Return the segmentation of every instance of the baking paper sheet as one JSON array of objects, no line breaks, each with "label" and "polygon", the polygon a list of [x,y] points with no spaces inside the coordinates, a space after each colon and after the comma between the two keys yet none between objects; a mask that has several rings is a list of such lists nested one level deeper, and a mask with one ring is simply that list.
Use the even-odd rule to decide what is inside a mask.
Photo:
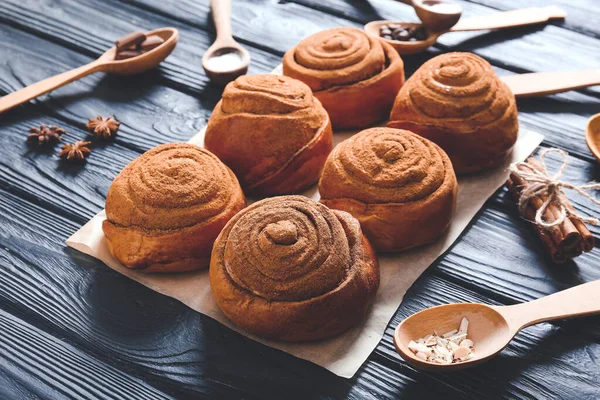
[{"label": "baking paper sheet", "polygon": [[[217,306],[211,294],[207,270],[168,275],[146,274],[125,268],[109,254],[101,226],[106,214],[103,210],[68,239],[67,245],[102,261],[111,268],[162,294],[175,298],[192,308],[257,341],[319,365],[342,377],[351,378],[381,340],[388,323],[401,303],[404,295],[413,283],[433,261],[451,246],[485,202],[508,178],[507,166],[512,162],[523,161],[542,142],[542,135],[521,129],[511,160],[507,160],[503,167],[478,175],[459,179],[458,202],[455,216],[449,229],[433,244],[395,255],[380,255],[381,283],[373,306],[364,321],[354,328],[332,339],[310,343],[292,344],[270,341],[255,337],[239,329],[228,320]],[[351,136],[354,132],[334,133],[334,145]],[[189,141],[203,147],[204,129]],[[316,186],[303,194],[315,200],[320,199]],[[249,198],[250,202],[258,200]]]}]

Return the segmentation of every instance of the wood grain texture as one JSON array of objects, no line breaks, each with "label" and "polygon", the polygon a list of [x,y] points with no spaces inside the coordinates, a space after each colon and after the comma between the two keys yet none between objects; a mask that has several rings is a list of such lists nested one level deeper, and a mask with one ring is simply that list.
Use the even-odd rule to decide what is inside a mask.
[{"label": "wood grain texture", "polygon": [[[0,116],[0,308],[10,311],[11,326],[50,337],[51,343],[30,358],[79,354],[101,376],[108,375],[123,399],[133,397],[137,391],[113,377],[120,369],[125,379],[177,398],[446,398],[599,398],[600,320],[593,318],[528,327],[499,358],[474,371],[444,376],[419,373],[402,362],[392,346],[391,333],[399,320],[427,306],[458,301],[477,301],[493,304],[509,304],[532,299],[582,282],[600,278],[598,248],[563,267],[552,266],[544,256],[537,238],[519,217],[515,205],[503,189],[492,197],[456,245],[427,271],[410,290],[379,346],[352,380],[341,379],[320,368],[246,339],[208,318],[119,275],[97,261],[65,247],[64,240],[101,207],[112,178],[134,157],[159,143],[186,140],[204,124],[220,95],[220,89],[208,83],[200,66],[200,58],[213,39],[207,1],[114,0],[11,0],[0,3],[0,92],[4,93],[92,60],[121,35],[136,28],[177,27],[183,36],[173,55],[158,69],[137,77],[121,78],[101,74],[89,77]],[[251,72],[268,72],[279,63],[282,52],[308,34],[334,26],[358,26],[380,14],[402,19],[413,12],[405,5],[391,0],[343,0],[278,2],[274,0],[235,0],[233,27],[236,38],[249,47],[253,58]],[[599,65],[597,25],[581,12],[576,20],[541,28],[529,28],[510,33],[508,46],[497,33],[452,39],[423,54],[405,59],[409,74],[424,61],[451,48],[471,49],[491,60],[499,74]],[[587,117],[599,111],[600,100],[597,89],[519,101],[521,125],[546,134],[545,146],[559,146],[574,154],[565,177],[579,184],[600,177],[600,172],[582,140]],[[114,114],[122,123],[115,143],[95,143],[94,152],[84,168],[58,164],[54,151],[38,152],[23,142],[28,128],[41,123],[58,124],[67,128],[66,142],[88,137],[83,127],[90,116]],[[61,381],[45,369],[45,384],[28,364],[17,361],[18,375],[0,367],[0,398],[62,398]],[[497,8],[523,6],[513,2],[479,1],[463,4],[467,13],[483,15]],[[572,203],[588,216],[597,211],[591,204],[574,195]],[[567,8],[590,10],[589,0],[579,4],[558,0]],[[17,343],[14,347],[26,354],[28,345]],[[565,58],[564,46],[572,50]]]},{"label": "wood grain texture", "polygon": [[[207,2],[188,4],[184,2],[179,6],[169,7],[163,2],[153,2],[153,7],[185,21],[187,24],[175,24],[182,32],[182,42],[174,53],[160,69],[136,78],[123,78],[100,75],[85,80],[51,94],[44,102],[62,114],[64,104],[50,101],[64,93],[66,98],[76,86],[92,81],[87,90],[95,85],[101,90],[94,95],[110,104],[105,107],[98,107],[100,111],[109,112],[115,92],[103,86],[121,86],[127,81],[128,92],[114,100],[127,104],[127,100],[143,97],[151,103],[144,106],[147,113],[125,125],[135,127],[137,136],[151,135],[153,140],[156,128],[167,128],[165,124],[148,126],[148,122],[154,120],[148,114],[152,111],[164,115],[166,111],[178,115],[169,129],[160,129],[157,136],[166,135],[165,141],[184,140],[204,124],[219,97],[215,87],[208,84],[199,63],[202,53],[209,44],[205,32],[188,26],[192,24],[203,29],[211,29],[205,18],[197,17],[208,12]],[[600,102],[592,90],[573,92],[536,99],[523,99],[519,101],[520,117],[523,125],[544,133],[558,128],[565,134],[548,136],[548,144],[562,146],[581,156],[593,159],[582,138],[587,118],[597,112]],[[102,36],[93,41],[89,41],[89,35],[83,27],[70,28],[74,32],[69,38],[69,45],[86,53],[100,54],[104,48],[110,45],[112,39],[136,27],[153,27],[150,12],[135,7],[121,6],[117,7],[109,2],[103,2],[99,8],[95,7],[85,22],[85,26],[93,27],[92,32],[100,32]],[[320,12],[318,20],[308,23],[315,10],[297,5],[274,5],[273,9],[263,10],[259,13],[245,0],[240,0],[234,8],[234,18],[238,8],[248,9],[245,15],[253,15],[250,26],[244,16],[233,20],[234,30],[243,36],[244,30],[265,29],[269,19],[282,20],[282,15],[287,12],[294,12],[294,17],[299,19],[298,27],[287,28],[284,40],[292,40],[285,45],[293,45],[303,37],[313,32],[310,27],[324,18]],[[59,51],[61,61],[73,58],[79,60],[62,66],[60,61],[35,77],[21,76],[23,72],[36,73],[28,68],[23,68],[23,64],[32,54],[22,55],[22,64],[10,63],[10,73],[4,75],[8,78],[15,76],[25,84],[90,61],[91,57],[77,56],[61,48],[48,46],[52,53]],[[72,23],[73,15],[82,13],[80,2],[71,6],[70,0],[62,0],[67,10],[73,10],[66,14],[51,6],[49,0],[43,0],[39,3],[52,17],[57,30]],[[600,40],[592,43],[568,58],[569,70],[578,69],[578,65],[600,63],[600,59],[595,50]],[[255,72],[268,72],[280,62],[279,56],[250,47]],[[14,14],[20,6],[16,4],[8,3],[0,4],[1,9],[22,27],[32,30],[38,35],[46,37],[43,25],[28,26],[28,19],[36,16]],[[176,87],[182,84],[189,84],[189,76],[198,76],[192,85],[192,96],[200,95],[201,107],[207,109],[205,113],[197,115],[198,101],[192,97],[186,98],[177,92],[161,87],[166,82]],[[542,64],[548,59],[548,55],[538,54],[539,41],[554,40],[550,38],[540,38],[534,42],[530,50],[508,49],[511,54],[528,54],[527,58]],[[417,56],[405,57],[406,67],[409,74],[423,62],[439,53],[435,50]],[[11,42],[11,51],[18,51],[19,43],[26,40],[21,32],[10,34],[10,29],[7,35]],[[555,46],[542,46],[559,58],[563,59],[561,49],[570,45],[560,42]],[[253,45],[261,39],[265,41],[270,39],[256,34],[238,38]],[[156,108],[154,104],[156,98],[167,100],[164,109]],[[7,91],[19,88],[18,83],[12,82],[0,88]],[[175,125],[178,129],[193,128],[177,136],[171,131]],[[495,70],[501,75],[514,73],[498,66]],[[158,78],[166,78],[149,87],[145,84]],[[136,13],[136,25],[131,24],[129,15]],[[385,4],[391,3],[395,7],[406,6],[389,0],[385,0]],[[182,51],[186,43],[202,43],[198,46],[188,46]],[[83,94],[86,90],[80,88],[81,100],[87,100]],[[520,44],[523,40],[518,34],[514,39]],[[47,48],[44,41],[36,47]],[[335,19],[328,24],[342,24]],[[266,29],[284,29],[284,27],[269,27]],[[138,149],[146,149],[151,146],[142,147],[137,143]],[[268,30],[263,35],[274,35]],[[192,121],[184,120],[185,117],[196,119]],[[538,71],[548,67],[539,66]],[[120,23],[112,22],[115,17]],[[160,143],[145,141],[154,145]],[[162,73],[166,69],[173,72]],[[137,112],[127,114],[137,116]],[[77,107],[79,102],[70,106]],[[293,7],[290,11],[284,7]],[[46,58],[44,53],[39,58]],[[463,50],[470,49],[457,46]],[[138,102],[130,106],[136,107]],[[579,58],[584,59],[578,64]],[[286,48],[282,46],[281,53]]]},{"label": "wood grain texture", "polygon": [[[201,100],[164,86],[154,80],[161,76],[162,68],[137,77],[117,77],[101,74],[89,77],[58,90],[38,100],[45,113],[50,113],[71,123],[76,122],[79,129],[83,129],[83,121],[97,114],[114,114],[122,123],[116,142],[140,152],[164,142],[186,140],[204,125],[219,97],[217,92],[210,97],[202,96]],[[570,92],[545,98],[519,99],[520,119],[524,126],[545,134],[560,130],[562,135],[547,135],[547,144],[568,148],[573,153],[592,161],[593,157],[582,138],[587,118],[597,112],[600,106],[600,98],[576,92]],[[7,26],[1,27],[6,46],[0,47],[0,57],[8,59],[8,63],[0,67],[3,72],[0,76],[0,90],[6,92],[51,75],[90,61],[92,57],[88,57]],[[414,71],[421,63],[435,54],[426,54],[406,60],[407,70]],[[268,72],[279,62],[279,58],[264,59],[265,68],[262,72]],[[19,109],[4,114],[5,119],[20,113]],[[180,58],[178,48],[170,58],[177,62]],[[35,64],[44,67],[33,69],[28,67],[33,60],[39,60]],[[253,60],[260,59],[261,54],[251,49]],[[495,68],[500,75],[509,74],[507,70]],[[29,42],[36,51],[20,45]],[[214,89],[209,84],[204,90],[209,93]],[[113,37],[117,37],[121,32],[115,32]],[[128,90],[114,91],[124,87]],[[29,108],[25,115],[32,114]]]},{"label": "wood grain texture", "polygon": [[[592,50],[600,46],[599,39],[564,27],[562,21],[554,21],[548,24],[491,32],[457,32],[441,36],[435,47],[444,50],[473,52],[485,58],[494,65],[516,72],[571,71],[597,68],[600,58],[597,52]],[[412,7],[402,3],[385,0],[372,0],[368,2],[337,0],[322,2],[315,0],[292,0],[296,3],[337,16],[344,16],[362,24],[377,19],[386,19],[419,22]],[[462,6],[464,18],[490,14],[499,10],[469,1],[457,1]],[[503,10],[517,8],[530,7],[529,3],[523,5],[513,1],[512,6],[504,5]],[[593,88],[585,90],[599,95],[600,89]],[[568,49],[568,57],[564,56],[564,49]]]},{"label": "wood grain texture", "polygon": [[[16,1],[0,3],[0,20],[22,32],[29,32],[86,56],[86,63],[98,57],[107,49],[112,46],[115,40],[127,33],[136,30],[149,30],[165,26],[171,26],[180,30],[180,40],[173,54],[156,70],[134,77],[117,77],[113,79],[135,83],[140,81],[141,77],[145,77],[144,81],[157,86],[168,85],[180,91],[200,97],[200,101],[210,100],[213,104],[219,99],[220,87],[210,84],[201,67],[201,58],[204,52],[212,43],[212,39],[205,32],[143,10],[113,1],[93,1],[87,4],[77,1],[61,0],[58,5],[55,1],[43,0],[25,0],[24,2]],[[254,49],[250,73],[269,72],[279,57],[259,49]],[[56,63],[60,63],[65,58],[53,57]],[[43,50],[44,46],[38,45],[34,50]],[[36,82],[32,79],[22,83]],[[132,93],[131,98],[139,98]]]},{"label": "wood grain texture", "polygon": [[[0,301],[10,305],[18,315],[25,314],[31,322],[84,349],[104,363],[108,363],[143,379],[149,379],[161,390],[177,397],[198,395],[258,398],[280,398],[292,393],[292,398],[316,398],[322,396],[358,398],[372,397],[395,398],[401,394],[412,396],[442,395],[448,398],[471,398],[473,394],[489,397],[499,391],[510,397],[534,397],[541,392],[563,397],[577,381],[576,374],[593,365],[594,358],[600,356],[600,331],[595,318],[530,328],[498,360],[486,365],[473,376],[467,373],[455,384],[456,377],[423,374],[404,365],[395,352],[390,336],[396,324],[404,317],[425,307],[456,301],[474,301],[496,304],[494,300],[438,275],[436,266],[426,273],[411,290],[387,330],[382,342],[357,375],[349,381],[336,377],[320,368],[244,338],[215,322],[108,269],[96,261],[65,248],[61,241],[53,238],[62,236],[76,224],[0,190],[0,200],[4,206],[0,215],[0,224],[6,227],[6,221],[13,221],[10,231],[0,236],[0,261],[12,266],[10,271],[0,271]],[[581,393],[594,393],[594,374],[587,373]],[[551,384],[554,378],[563,383],[557,388]],[[534,362],[522,363],[526,354]],[[176,386],[179,391],[169,392],[170,385]],[[565,343],[574,343],[566,351],[563,347]],[[36,257],[25,257],[23,249]],[[552,332],[560,332],[559,338],[553,338]],[[513,370],[517,365],[521,369],[517,375]],[[571,363],[578,356],[580,363]],[[545,345],[538,350],[540,340]]]},{"label": "wood grain texture", "polygon": [[[160,136],[164,132],[168,135],[170,127],[178,127],[182,122],[180,113],[169,114],[165,111],[176,101],[181,106],[189,97],[180,94],[173,100],[174,91],[166,89],[166,104],[161,103],[162,95],[152,96],[154,109],[166,121],[158,125],[154,123],[151,116],[124,109],[117,117],[123,124],[115,144],[107,145],[100,142],[84,168],[68,166],[57,162],[55,154],[40,153],[24,144],[24,137],[29,127],[43,123],[64,125],[68,132],[65,141],[87,138],[87,134],[82,128],[83,123],[92,112],[85,114],[77,108],[73,110],[67,108],[64,115],[69,115],[77,124],[71,125],[55,118],[45,118],[30,111],[33,107],[29,107],[0,121],[0,126],[6,126],[3,130],[5,147],[11,149],[0,162],[5,183],[23,196],[41,201],[49,207],[55,207],[59,213],[65,213],[81,224],[103,207],[105,194],[113,178],[129,161],[137,156],[138,152],[166,140],[185,140],[196,130],[195,125],[184,136],[176,132],[174,137]],[[587,149],[574,126],[571,130],[572,134],[568,136],[566,120],[574,120],[575,125],[585,123],[585,118],[574,114],[558,114],[552,126],[552,115],[545,113],[539,116],[527,111],[522,113],[525,126],[529,126],[527,117],[533,115],[543,125],[534,129],[543,127],[549,143],[565,147],[570,142],[580,144],[582,155]],[[593,165],[574,159],[574,163],[567,171],[567,178],[578,183],[583,183],[598,177]],[[575,196],[575,204],[590,216],[593,212],[589,203]],[[513,204],[509,200],[504,211],[513,214],[513,220],[508,225],[521,222],[516,215]],[[558,97],[555,101],[575,110],[581,107],[578,102],[563,100]],[[104,113],[113,109],[109,99],[102,102],[95,100]],[[17,68],[2,76],[17,76],[22,68]],[[11,48],[13,54],[20,58],[19,47],[15,45]],[[142,132],[131,129],[138,121],[142,124]],[[48,51],[57,54],[60,48],[48,45]],[[585,98],[582,94],[572,93],[570,99]],[[562,130],[566,135],[551,135],[552,130]],[[506,203],[503,196],[496,196],[493,201]],[[24,122],[20,120],[22,114],[31,117]],[[532,251],[536,250],[537,242],[532,240]],[[16,35],[15,40],[23,39],[28,37]],[[155,137],[149,137],[143,133],[150,132]],[[90,107],[88,101],[84,101],[86,109]],[[145,100],[140,109],[146,109]],[[162,130],[149,130],[157,126]],[[84,90],[74,86],[72,90]],[[28,171],[24,175],[18,171]],[[40,63],[45,55],[41,54]],[[12,35],[6,35],[11,41]],[[69,55],[67,50],[65,58]]]},{"label": "wood grain texture", "polygon": [[[477,369],[448,374],[418,374],[416,379],[419,384],[434,385],[444,382],[450,387],[462,388],[462,394],[469,398],[571,398],[574,393],[573,387],[582,388],[581,394],[582,398],[596,398],[600,392],[596,382],[598,378],[596,365],[600,348],[596,343],[600,331],[598,327],[599,317],[590,317],[553,324],[542,324],[524,329],[500,355]],[[452,302],[480,302],[488,304],[497,304],[496,302],[437,276],[426,274],[410,289],[404,302],[388,328],[384,338],[376,350],[376,354],[388,359],[392,365],[397,356],[391,338],[395,326],[405,317],[424,308]],[[583,334],[584,330],[586,337],[581,340],[573,338],[571,343],[565,336],[575,332]],[[556,340],[561,342],[562,350],[549,348],[550,343]],[[472,381],[485,381],[489,386],[472,385]],[[532,361],[526,365],[518,363],[523,356]],[[590,377],[587,372],[591,368],[596,370]],[[428,379],[435,379],[436,383],[432,383]],[[504,382],[498,385],[497,380]]]},{"label": "wood grain texture", "polygon": [[[576,1],[562,0],[554,0],[550,2],[543,0],[530,0],[525,3],[518,0],[455,0],[463,7],[465,17],[487,14],[498,11],[506,11],[526,7],[544,7],[550,5],[555,5],[567,12],[568,16],[564,21],[558,21],[554,24],[561,26],[566,29],[584,34],[585,36],[600,37],[599,15],[589,12],[597,5],[595,0],[580,0]],[[367,2],[359,0],[348,0],[344,1],[336,0],[324,2],[320,2],[313,0],[292,0],[292,2],[325,12],[334,14],[351,20],[362,21],[366,18],[371,20],[382,19],[393,19],[408,18],[412,21],[418,21],[416,15],[406,4],[385,0],[371,0]]]},{"label": "wood grain texture", "polygon": [[0,397],[6,399],[31,399],[38,398],[69,399],[73,398],[88,399],[167,399],[171,397],[107,364],[101,363],[85,353],[55,338],[0,309],[0,361]]},{"label": "wood grain texture", "polygon": [[[550,4],[555,5],[566,11],[568,16],[560,25],[567,29],[581,33],[585,35],[600,38],[600,14],[589,11],[598,6],[596,0],[580,0],[576,1],[564,0],[553,0],[551,3],[545,0],[529,0],[526,4],[527,7],[544,7]],[[468,0],[468,1],[499,10],[504,11],[523,7],[523,2],[518,0]]]}]

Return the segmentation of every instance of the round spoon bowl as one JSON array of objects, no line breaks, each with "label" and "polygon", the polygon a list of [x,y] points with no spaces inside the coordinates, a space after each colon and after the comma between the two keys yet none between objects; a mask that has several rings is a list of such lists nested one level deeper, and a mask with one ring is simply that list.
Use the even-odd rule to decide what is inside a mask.
[{"label": "round spoon bowl", "polygon": [[595,115],[590,118],[587,124],[586,131],[586,141],[587,145],[592,153],[596,159],[600,162],[600,113]]},{"label": "round spoon bowl", "polygon": [[116,47],[113,47],[104,53],[98,60],[104,61],[102,69],[107,72],[123,75],[129,75],[144,72],[155,67],[168,57],[175,47],[179,38],[179,33],[177,29],[173,28],[161,28],[146,33],[147,36],[155,35],[160,37],[165,41],[161,45],[147,52],[132,58],[121,60],[115,60],[116,51]]},{"label": "round spoon bowl", "polygon": [[448,30],[458,22],[462,14],[462,8],[457,4],[453,2],[445,0],[413,0],[412,3],[417,15],[425,27],[434,32],[444,31]]},{"label": "round spoon bowl", "polygon": [[[416,368],[433,371],[447,371],[467,368],[485,361],[504,348],[513,337],[507,321],[500,313],[490,306],[473,303],[462,303],[438,306],[424,310],[411,316],[400,323],[394,333],[394,345],[405,361]],[[463,317],[469,319],[468,336],[474,343],[474,357],[469,360],[452,364],[439,364],[425,361],[417,357],[408,347],[408,342],[427,336],[435,331],[440,335],[458,328]]]},{"label": "round spoon bowl", "polygon": [[423,24],[397,21],[379,20],[381,21],[374,21],[367,23],[364,27],[365,32],[369,35],[377,38],[389,44],[396,49],[399,54],[404,55],[412,54],[422,52],[434,44],[441,33],[432,33],[427,29],[428,36],[427,39],[420,41],[405,41],[391,40],[383,38],[379,34],[381,25],[385,25],[396,24],[405,27],[419,27]]},{"label": "round spoon bowl", "polygon": [[[202,65],[208,77],[213,81],[219,84],[224,85],[234,80],[238,77],[247,73],[250,61],[250,54],[246,49],[234,42],[234,43],[208,49],[202,58]],[[230,55],[235,55],[226,63],[213,63],[218,58],[226,57]],[[235,65],[236,59],[240,61]]]}]

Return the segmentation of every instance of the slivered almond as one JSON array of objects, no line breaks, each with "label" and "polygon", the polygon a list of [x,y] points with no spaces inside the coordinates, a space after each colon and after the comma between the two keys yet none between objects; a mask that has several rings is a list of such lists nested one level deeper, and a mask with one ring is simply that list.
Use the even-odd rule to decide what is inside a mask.
[{"label": "slivered almond", "polygon": [[474,344],[472,340],[468,339],[468,332],[469,322],[467,318],[462,318],[458,329],[447,332],[441,336],[435,330],[433,334],[426,335],[426,336],[415,340],[411,340],[408,344],[409,349],[421,360],[440,364],[448,364],[466,361],[473,357],[473,350]]}]

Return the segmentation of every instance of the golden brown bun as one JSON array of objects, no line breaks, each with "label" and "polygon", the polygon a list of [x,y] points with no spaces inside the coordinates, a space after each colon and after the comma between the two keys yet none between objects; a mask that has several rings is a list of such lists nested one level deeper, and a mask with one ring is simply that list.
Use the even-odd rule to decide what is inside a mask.
[{"label": "golden brown bun", "polygon": [[457,182],[451,162],[443,150],[430,141],[408,131],[388,128],[372,128],[361,132],[339,144],[328,158],[319,185],[322,203],[331,208],[348,212],[360,221],[363,230],[376,250],[386,252],[403,250],[434,241],[448,227],[455,210],[457,191]]},{"label": "golden brown bun", "polygon": [[108,192],[106,203],[106,219],[102,225],[110,253],[126,267],[151,272],[165,272],[186,271],[208,267],[214,241],[229,219],[245,206],[245,198],[234,174],[210,152],[192,144],[177,143],[158,146],[148,151],[130,163],[114,180]]},{"label": "golden brown bun", "polygon": [[322,339],[342,332],[362,319],[375,296],[379,283],[379,269],[376,257],[368,241],[362,234],[359,223],[347,213],[330,210],[322,204],[301,196],[284,196],[265,199],[255,203],[236,215],[225,227],[215,242],[209,271],[212,293],[218,305],[228,318],[250,333],[267,338],[284,341],[304,341]]},{"label": "golden brown bun", "polygon": [[457,173],[469,173],[491,168],[500,164],[511,150],[517,139],[518,129],[517,111],[515,97],[507,86],[498,78],[488,62],[472,53],[448,53],[434,58],[422,65],[406,83],[397,96],[390,118],[389,127],[407,129],[431,140],[444,149],[450,158]]},{"label": "golden brown bun", "polygon": [[317,33],[303,40],[283,56],[283,73],[306,83],[321,102],[329,114],[334,129],[346,129],[367,127],[388,118],[394,100],[404,81],[404,64],[397,52],[389,45],[355,28],[336,28]]},{"label": "golden brown bun", "polygon": [[328,115],[318,100],[314,98],[309,88],[302,82],[286,77],[269,74],[267,75],[245,75],[228,84],[208,123],[205,138],[205,147],[216,155],[234,171],[246,193],[269,195],[297,193],[316,183],[320,175],[326,158],[332,148],[332,130]]}]

